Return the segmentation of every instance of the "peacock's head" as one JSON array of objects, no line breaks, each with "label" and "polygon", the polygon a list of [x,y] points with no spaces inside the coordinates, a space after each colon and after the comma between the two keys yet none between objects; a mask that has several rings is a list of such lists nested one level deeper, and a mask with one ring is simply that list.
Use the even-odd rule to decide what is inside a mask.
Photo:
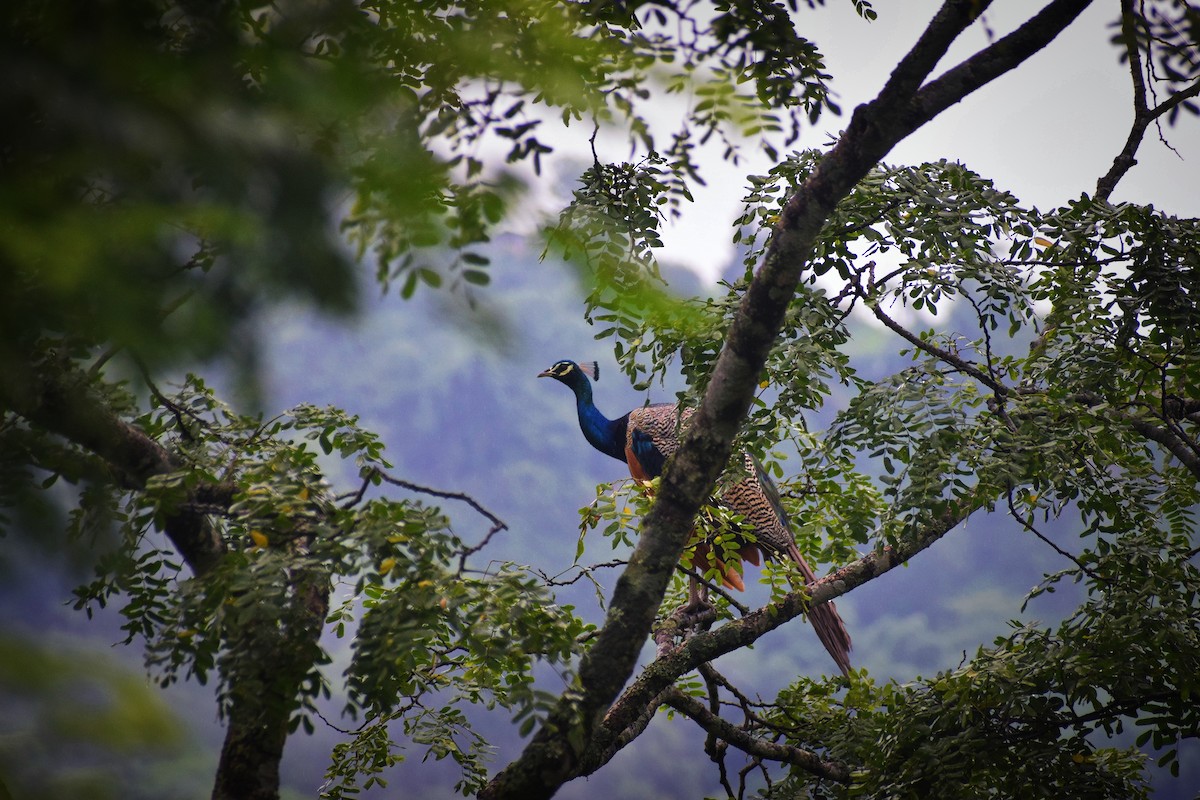
[{"label": "peacock's head", "polygon": [[571,360],[560,360],[547,369],[539,373],[537,377],[551,377],[571,387],[582,384],[586,384],[588,376],[593,380],[598,380],[598,363],[594,361],[584,362],[583,366]]}]

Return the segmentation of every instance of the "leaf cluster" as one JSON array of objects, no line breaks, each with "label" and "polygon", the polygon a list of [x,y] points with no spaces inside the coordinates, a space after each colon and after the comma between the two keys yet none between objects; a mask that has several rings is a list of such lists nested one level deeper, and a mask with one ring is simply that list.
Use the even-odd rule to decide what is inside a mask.
[{"label": "leaf cluster", "polygon": [[[1006,508],[1036,547],[1051,546],[1072,566],[1047,577],[1036,596],[1071,580],[1083,584],[1088,597],[1058,629],[1026,622],[960,667],[910,685],[876,685],[857,672],[844,696],[833,686],[804,680],[780,695],[748,729],[847,765],[855,773],[848,787],[797,769],[767,789],[768,796],[1146,796],[1143,748],[1152,747],[1161,765],[1178,769],[1176,743],[1198,736],[1191,675],[1196,675],[1198,586],[1194,516],[1200,474],[1195,330],[1196,220],[1169,217],[1151,207],[1101,202],[1084,195],[1048,212],[1021,205],[1013,195],[957,163],[942,161],[911,167],[878,166],[840,204],[817,239],[746,427],[744,445],[761,454],[786,442],[767,462],[804,551],[838,563],[855,558],[854,545],[898,548],[949,520]],[[821,160],[818,153],[798,153],[753,182],[737,237],[748,246],[747,269],[760,262],[783,204]],[[896,335],[911,366],[879,377],[864,376],[849,334],[864,335],[870,324]],[[588,508],[584,525],[630,541],[629,504],[615,499]],[[673,357],[702,388],[705,379],[688,371],[708,357],[705,345],[683,334],[651,360],[659,368]],[[827,397],[846,398],[826,432],[811,431],[809,421]],[[1066,523],[1079,531],[1075,542],[1055,543],[1039,526]],[[728,296],[704,303],[725,316],[742,289],[731,284]],[[1140,730],[1135,747],[1111,745],[1127,725]],[[702,513],[696,529],[719,537]]]},{"label": "leaf cluster", "polygon": [[[1130,726],[1139,731],[1136,746],[1154,745],[1160,763],[1178,774],[1177,743],[1200,732],[1193,696],[1198,653],[1197,573],[1184,540],[1150,531],[1121,537],[1090,565],[1089,600],[1053,632],[1034,624],[1013,624],[1015,630],[959,667],[913,683],[878,685],[857,673],[845,695],[832,694],[829,685],[802,679],[780,694],[763,727],[796,745],[815,748],[857,767],[851,787],[836,787],[795,772],[769,795],[786,797],[803,785],[820,797],[893,796],[904,797],[1021,796],[1148,797],[1141,753],[1131,747],[1117,748],[1101,744]],[[1131,664],[1156,665],[1152,668],[1131,668]]]},{"label": "leaf cluster", "polygon": [[[464,788],[477,787],[485,775],[478,759],[488,751],[462,716],[461,705],[500,706],[533,720],[548,698],[533,686],[533,666],[546,661],[567,673],[585,626],[568,607],[556,605],[541,584],[516,564],[496,564],[485,574],[466,569],[469,548],[451,531],[449,520],[437,509],[414,501],[367,495],[389,468],[380,440],[339,409],[303,405],[272,419],[238,415],[197,378],[191,377],[172,398],[156,394],[152,409],[138,420],[141,428],[181,453],[187,468],[153,479],[142,492],[83,494],[77,524],[101,515],[119,529],[119,545],[98,562],[96,579],[77,590],[76,607],[89,610],[120,596],[127,640],[144,639],[147,664],[163,686],[181,679],[216,680],[221,715],[291,715],[293,727],[313,731],[318,702],[329,698],[331,656],[311,633],[329,624],[339,637],[354,632],[353,654],[345,679],[350,691],[345,714],[367,717],[367,724],[336,752],[329,789],[332,797],[353,788],[368,763],[380,768],[394,762],[395,743],[379,732],[381,721],[401,721],[407,737],[439,758],[452,755],[464,768]],[[231,484],[233,501],[209,507],[224,553],[214,570],[188,578],[177,555],[157,544],[154,533],[181,505],[198,503],[197,486]],[[326,475],[344,463],[361,484],[358,491],[336,496]],[[324,610],[330,585],[348,580],[350,596],[327,614]],[[459,748],[448,744],[461,736],[478,744]],[[299,696],[276,689],[298,682]]]}]

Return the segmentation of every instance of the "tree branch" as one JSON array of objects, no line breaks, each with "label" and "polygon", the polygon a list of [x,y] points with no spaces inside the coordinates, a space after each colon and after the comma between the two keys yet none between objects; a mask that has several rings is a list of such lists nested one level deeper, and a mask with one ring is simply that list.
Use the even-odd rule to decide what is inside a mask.
[{"label": "tree branch", "polygon": [[1200,457],[1181,439],[1169,430],[1134,415],[1122,413],[1121,418],[1127,422],[1131,428],[1144,437],[1160,444],[1179,460],[1182,465],[1187,469],[1200,481]]},{"label": "tree branch", "polygon": [[586,751],[580,760],[579,775],[590,775],[608,763],[619,751],[639,737],[646,729],[665,700],[667,689],[651,698],[634,714],[630,723],[616,736],[611,739],[603,750]]},{"label": "tree branch", "polygon": [[1009,388],[1005,385],[964,359],[919,337],[899,324],[882,310],[877,303],[866,301],[864,294],[864,302],[878,320],[895,333],[924,352],[944,362],[959,371],[972,377],[992,390],[998,397],[1003,398],[1009,394]]},{"label": "tree branch", "polygon": [[[1167,428],[1155,424],[1145,419],[1129,413],[1114,409],[1114,413],[1133,430],[1142,436],[1161,445],[1179,460],[1182,465],[1200,481],[1200,457],[1184,440]],[[1097,394],[1086,391],[1073,395],[1074,399],[1088,406],[1107,404],[1106,400]]]},{"label": "tree branch", "polygon": [[90,452],[75,447],[56,438],[52,440],[14,419],[12,424],[0,425],[0,449],[10,458],[41,470],[59,475],[71,483],[87,482],[101,484],[114,484],[126,489],[137,488],[121,474],[114,472],[109,463]]},{"label": "tree branch", "polygon": [[[479,514],[492,523],[492,528],[488,535],[489,537],[500,530],[507,530],[508,526],[498,517],[484,507],[470,495],[460,492],[441,490],[421,485],[402,479],[394,477],[379,469],[375,469],[364,478],[364,484],[369,482],[372,475],[376,475],[382,480],[403,489],[443,499],[452,499],[466,503]],[[482,544],[468,551],[468,555],[482,548]]]},{"label": "tree branch", "polygon": [[1023,63],[1050,43],[1090,5],[1093,0],[1054,0],[1015,30],[969,58],[921,88],[912,102],[914,116],[919,126],[988,83]]},{"label": "tree branch", "polygon": [[1121,22],[1122,38],[1128,59],[1133,90],[1134,117],[1126,142],[1110,168],[1097,182],[1095,198],[1102,202],[1107,202],[1121,179],[1137,162],[1135,156],[1150,124],[1187,99],[1200,95],[1200,79],[1184,90],[1176,93],[1153,108],[1148,107],[1143,63],[1135,29],[1138,17],[1133,8],[1133,0],[1121,0]]},{"label": "tree branch", "polygon": [[1077,568],[1097,582],[1106,582],[1103,578],[1068,551],[1058,546],[1047,536],[1037,529],[1030,517],[1018,511],[1011,488],[1007,493],[1007,506],[1012,516],[1028,531],[1060,555],[1072,561]]},{"label": "tree branch", "polygon": [[[128,488],[143,489],[150,478],[178,471],[183,466],[179,459],[135,426],[121,419],[96,392],[87,375],[66,360],[51,354],[36,361],[32,358],[20,364],[12,363],[0,378],[0,405],[42,429],[60,436],[94,453],[112,469],[119,484]],[[218,484],[195,489],[188,501],[165,521],[164,532],[195,574],[201,577],[214,567],[225,551],[224,544],[203,510],[222,503],[227,507],[234,497],[232,485]]]},{"label": "tree branch", "polygon": [[762,759],[791,764],[821,777],[844,784],[850,782],[850,770],[844,763],[823,758],[816,753],[807,749],[775,743],[757,737],[717,715],[699,701],[677,689],[673,688],[664,693],[663,699],[665,703],[691,719],[715,737],[730,744],[748,754]]},{"label": "tree branch", "polygon": [[882,575],[926,549],[986,502],[987,498],[973,494],[951,504],[919,531],[914,531],[894,548],[875,551],[798,591],[787,594],[778,601],[758,609],[742,618],[710,631],[693,636],[680,646],[651,662],[613,705],[596,734],[593,746],[600,752],[607,751],[612,740],[622,732],[651,698],[669,687],[679,677],[707,662],[753,643],[767,633],[808,612],[810,608],[835,599],[861,585]]},{"label": "tree branch", "polygon": [[[291,573],[293,591],[279,617],[225,634],[237,638],[240,647],[253,640],[262,652],[278,653],[278,657],[261,659],[250,672],[228,676],[230,702],[227,726],[212,797],[222,800],[278,797],[280,760],[300,688],[320,656],[320,636],[328,608],[329,578],[323,569],[301,566]],[[11,411],[35,427],[61,437],[94,454],[113,472],[112,479],[128,491],[143,490],[151,478],[184,470],[184,462],[137,427],[121,419],[94,387],[90,377],[65,358],[52,353],[9,364],[0,377],[0,407]],[[209,515],[230,508],[237,489],[232,482],[200,483],[165,521],[162,530],[199,579],[215,569],[227,549]]]}]

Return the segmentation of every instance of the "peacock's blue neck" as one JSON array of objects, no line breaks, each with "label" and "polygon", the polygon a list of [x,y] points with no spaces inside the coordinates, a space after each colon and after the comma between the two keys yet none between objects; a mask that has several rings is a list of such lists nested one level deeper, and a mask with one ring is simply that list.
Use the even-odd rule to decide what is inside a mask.
[{"label": "peacock's blue neck", "polygon": [[624,420],[609,420],[596,407],[593,400],[591,384],[585,378],[570,384],[576,398],[578,416],[580,427],[587,441],[600,451],[618,460],[625,461],[625,439]]}]

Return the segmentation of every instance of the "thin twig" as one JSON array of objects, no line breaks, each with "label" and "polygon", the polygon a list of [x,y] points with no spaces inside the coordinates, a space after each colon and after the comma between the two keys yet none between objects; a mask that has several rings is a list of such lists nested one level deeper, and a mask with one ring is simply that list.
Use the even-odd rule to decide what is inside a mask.
[{"label": "thin twig", "polygon": [[[1140,48],[1138,44],[1136,26],[1140,15],[1134,12],[1132,0],[1122,0],[1121,5],[1122,36],[1129,61],[1130,73],[1133,89],[1134,116],[1126,142],[1107,173],[1098,180],[1094,198],[1106,203],[1123,176],[1137,163],[1135,156],[1150,124],[1157,121],[1181,103],[1200,94],[1200,79],[1186,88],[1173,94],[1164,101],[1150,108],[1147,99],[1146,72],[1148,68],[1152,70],[1153,58],[1148,58],[1144,66]],[[1165,140],[1160,129],[1159,138],[1167,147],[1171,147]]]},{"label": "thin twig", "polygon": [[890,202],[879,210],[878,214],[872,219],[844,228],[833,234],[837,239],[842,240],[860,231],[870,227],[882,221],[887,214],[905,202],[901,197]]},{"label": "thin twig", "polygon": [[374,470],[367,472],[363,477],[362,484],[356,492],[340,495],[335,499],[338,501],[347,500],[343,505],[344,511],[352,508],[362,501],[368,489],[372,484],[372,479],[374,475]]},{"label": "thin twig", "polygon": [[[729,781],[725,757],[728,751],[728,745],[711,730],[707,732],[704,748],[712,761],[717,764],[720,782],[730,798],[735,798],[735,793]],[[712,670],[703,669],[707,664],[701,665],[700,673],[705,682],[708,694],[709,710],[713,715],[719,716],[721,703],[719,695],[719,684],[711,678]]]},{"label": "thin twig", "polygon": [[885,313],[877,303],[868,301],[864,298],[864,302],[880,322],[919,349],[951,366],[956,370],[971,376],[992,390],[999,397],[1007,397],[1010,392],[1009,388],[964,359],[919,337],[902,326]]},{"label": "thin twig", "polygon": [[751,609],[739,601],[721,585],[715,583],[704,578],[700,571],[693,565],[692,569],[686,569],[681,565],[677,565],[677,570],[706,588],[708,592],[718,594],[724,599],[743,616],[749,613]]},{"label": "thin twig", "polygon": [[392,476],[376,467],[371,474],[378,475],[381,480],[404,489],[444,499],[456,500],[465,503],[492,523],[492,526],[479,543],[460,552],[458,573],[465,571],[465,562],[467,558],[483,549],[498,532],[508,530],[507,524],[466,493],[441,490],[425,486]]},{"label": "thin twig", "polygon": [[730,692],[739,702],[748,717],[753,717],[757,722],[757,718],[749,709],[756,704],[712,666],[711,662],[706,662],[698,668],[702,676]]},{"label": "thin twig", "polygon": [[[598,569],[619,567],[627,565],[628,561],[624,559],[615,559],[610,561],[591,565],[586,567],[576,564],[552,576],[541,570],[536,571],[546,586],[571,586]],[[572,570],[578,569],[579,573],[574,577],[568,580],[558,579]]]},{"label": "thin twig", "polygon": [[1006,494],[1006,499],[1008,508],[1013,517],[1027,530],[1060,555],[1070,560],[1082,571],[1097,582],[1108,582],[1084,564],[1074,555],[1058,546],[1034,526],[1032,519],[1027,517],[1017,510],[1011,487]]},{"label": "thin twig", "polygon": [[349,736],[354,736],[376,723],[379,718],[378,715],[370,717],[362,722],[357,728],[349,729],[342,728],[334,724],[323,715],[319,709],[313,708],[312,711],[327,727],[341,734]]},{"label": "thin twig", "polygon": [[484,507],[469,495],[461,492],[455,492],[436,489],[413,483],[409,481],[392,476],[377,468],[373,471],[384,481],[403,489],[444,499],[458,500],[467,504],[493,524],[494,530],[507,530],[507,525],[502,520]]},{"label": "thin twig", "polygon": [[459,556],[459,563],[458,572],[461,574],[465,569],[465,562],[468,557],[480,551],[488,545],[493,536],[503,530],[507,530],[507,525],[502,522],[498,522],[492,526],[479,543],[462,551]]},{"label": "thin twig", "polygon": [[[209,429],[209,425],[197,414],[176,404],[161,392],[150,375],[148,367],[140,357],[134,355],[130,357],[138,368],[147,387],[153,396],[165,407],[171,411],[179,428],[181,435],[185,441],[192,441],[196,438],[185,423],[183,417],[187,416],[196,421],[202,428]],[[99,365],[93,365],[94,370]]]}]

